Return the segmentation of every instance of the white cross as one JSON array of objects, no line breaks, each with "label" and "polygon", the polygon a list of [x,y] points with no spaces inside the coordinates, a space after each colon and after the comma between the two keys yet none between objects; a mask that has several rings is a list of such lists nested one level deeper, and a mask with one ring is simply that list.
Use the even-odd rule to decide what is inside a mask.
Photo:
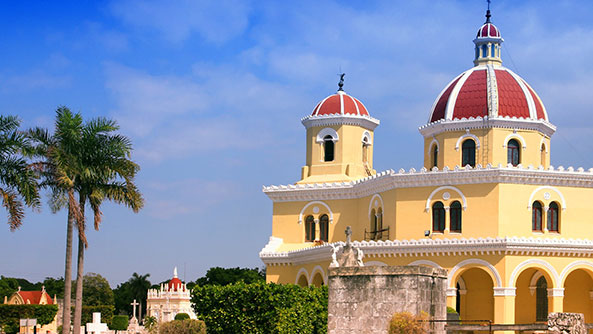
[{"label": "white cross", "polygon": [[133,303],[129,304],[133,306],[133,318],[137,317],[136,316],[136,306],[137,306],[140,304],[136,302],[136,299],[134,299]]}]

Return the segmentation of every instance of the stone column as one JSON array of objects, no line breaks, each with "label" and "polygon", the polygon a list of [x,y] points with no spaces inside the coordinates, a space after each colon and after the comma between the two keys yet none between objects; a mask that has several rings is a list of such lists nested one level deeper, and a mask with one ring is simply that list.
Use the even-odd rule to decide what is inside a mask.
[{"label": "stone column", "polygon": [[549,312],[554,312],[558,313],[563,312],[563,304],[564,292],[564,288],[552,288],[547,290],[548,294],[548,308]]},{"label": "stone column", "polygon": [[315,220],[314,218],[315,229],[314,227],[315,233],[315,241],[319,241],[320,239],[320,234],[321,230],[320,229],[319,220],[317,217]]}]

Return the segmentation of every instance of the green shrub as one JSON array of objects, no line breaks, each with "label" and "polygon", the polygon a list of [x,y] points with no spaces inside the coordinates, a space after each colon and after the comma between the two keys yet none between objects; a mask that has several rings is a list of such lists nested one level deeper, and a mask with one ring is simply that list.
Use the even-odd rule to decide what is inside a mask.
[{"label": "green shrub", "polygon": [[457,313],[456,309],[449,306],[447,306],[447,313]]},{"label": "green shrub", "polygon": [[208,334],[242,333],[265,334],[323,334],[327,333],[327,316],[328,294],[327,287],[316,288],[314,287],[302,288],[296,285],[289,284],[285,285],[273,284],[268,284],[261,282],[249,284],[239,282],[231,285],[223,286],[208,285],[195,287],[192,291],[192,300],[196,313],[205,323],[208,329]]},{"label": "green shrub", "polygon": [[162,334],[206,334],[206,326],[204,322],[200,320],[186,319],[184,320],[174,320],[169,322],[163,323],[159,325],[159,333]]},{"label": "green shrub", "polygon": [[426,318],[425,314],[417,316],[407,312],[399,312],[394,314],[390,322],[389,327],[389,334],[422,334],[427,333],[428,327],[428,323],[423,321],[427,319]]},{"label": "green shrub", "polygon": [[129,321],[128,316],[124,315],[116,315],[112,317],[111,325],[109,327],[110,329],[115,330],[126,330],[128,327]]},{"label": "green shrub", "polygon": [[190,319],[190,316],[186,313],[179,313],[175,315],[174,320],[183,320]]},{"label": "green shrub", "polygon": [[0,304],[0,325],[6,333],[17,333],[19,329],[19,320],[22,318],[32,318],[37,319],[37,323],[40,325],[45,325],[51,323],[57,313],[58,309],[58,305],[34,305],[30,304],[24,305],[18,305]]}]

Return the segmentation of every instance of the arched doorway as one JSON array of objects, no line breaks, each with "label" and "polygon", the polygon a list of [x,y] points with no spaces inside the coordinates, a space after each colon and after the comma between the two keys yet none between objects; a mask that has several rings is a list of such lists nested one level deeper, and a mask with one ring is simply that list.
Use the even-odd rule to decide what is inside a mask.
[{"label": "arched doorway", "polygon": [[461,273],[456,281],[456,286],[458,290],[456,306],[462,320],[494,320],[494,298],[493,291],[494,283],[491,276],[482,268],[469,268]]},{"label": "arched doorway", "polygon": [[302,274],[297,281],[297,285],[301,286],[302,287],[307,287],[309,285],[308,282],[306,275]]},{"label": "arched doorway", "polygon": [[312,285],[317,286],[315,287],[320,287],[324,285],[324,281],[322,276],[319,272],[315,274],[312,281]]},{"label": "arched doorway", "polygon": [[590,323],[593,319],[592,311],[593,312],[591,295],[593,290],[593,281],[592,274],[589,270],[583,269],[576,269],[568,274],[564,282],[563,312],[568,312],[583,313],[585,317],[585,322]]},{"label": "arched doorway", "polygon": [[532,323],[536,322],[547,321],[547,315],[551,308],[551,301],[547,290],[553,288],[553,284],[551,279],[547,273],[542,270],[535,268],[527,268],[518,275],[515,286],[516,287],[515,308],[515,323]]}]

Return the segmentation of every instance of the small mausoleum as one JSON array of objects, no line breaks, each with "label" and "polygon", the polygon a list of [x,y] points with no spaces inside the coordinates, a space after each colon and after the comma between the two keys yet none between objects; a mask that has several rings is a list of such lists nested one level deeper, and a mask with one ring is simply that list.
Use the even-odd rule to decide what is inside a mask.
[{"label": "small mausoleum", "polygon": [[192,309],[190,298],[190,292],[185,284],[178,278],[177,271],[175,267],[173,277],[167,284],[161,284],[160,289],[152,289],[148,290],[147,299],[147,315],[156,318],[158,322],[163,322],[172,321],[178,313],[187,313],[192,320],[197,318]]}]

